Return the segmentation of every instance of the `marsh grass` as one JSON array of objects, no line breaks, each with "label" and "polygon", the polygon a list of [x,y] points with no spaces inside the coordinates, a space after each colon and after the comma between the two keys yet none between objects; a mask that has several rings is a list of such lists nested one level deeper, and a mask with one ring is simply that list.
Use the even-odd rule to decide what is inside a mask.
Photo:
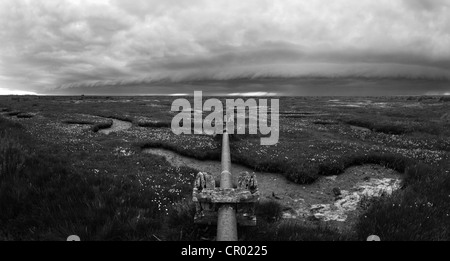
[{"label": "marsh grass", "polygon": [[421,164],[417,164],[408,167],[406,170],[403,189],[393,194],[393,196],[374,202],[364,214],[360,218],[356,227],[357,239],[364,240],[369,235],[374,234],[379,236],[384,241],[398,240],[405,241],[416,240],[423,241],[450,240],[450,200],[449,202],[450,180],[449,173],[443,169],[435,168]]},{"label": "marsh grass", "polygon": [[[2,160],[9,170],[1,170],[5,173],[0,194],[0,239],[52,239],[65,240],[68,234],[80,234],[83,239],[100,240],[146,240],[213,239],[215,233],[212,228],[194,226],[189,214],[183,214],[183,208],[178,208],[181,218],[169,224],[168,217],[153,200],[161,195],[175,202],[191,197],[191,184],[182,184],[162,177],[176,172],[164,158],[134,155],[129,157],[112,156],[110,152],[120,146],[128,147],[133,143],[164,148],[198,159],[220,160],[220,140],[215,147],[210,139],[177,138],[169,135],[155,136],[167,130],[149,128],[140,132],[149,134],[134,138],[127,133],[119,135],[93,135],[69,145],[51,140],[67,136],[54,134],[45,135],[36,127],[78,114],[87,114],[129,120],[135,123],[140,117],[168,123],[173,116],[170,111],[171,98],[154,97],[156,106],[145,106],[137,104],[144,98],[102,97],[84,97],[79,104],[80,97],[53,97],[37,96],[18,100],[0,96],[1,107],[7,112],[25,111],[42,115],[23,122],[25,128],[12,122],[18,119],[0,120],[0,131],[8,133],[1,142]],[[257,230],[248,232],[241,230],[242,238],[248,240],[341,240],[352,239],[365,240],[370,234],[379,234],[382,240],[449,240],[448,201],[449,165],[429,166],[416,159],[397,154],[399,146],[384,140],[365,140],[353,136],[347,122],[352,121],[388,135],[373,133],[372,137],[393,137],[407,141],[420,140],[430,150],[448,150],[449,123],[445,119],[449,105],[441,98],[406,102],[406,97],[378,98],[389,103],[389,108],[366,107],[362,108],[330,107],[325,99],[310,97],[284,97],[282,101],[283,111],[319,111],[330,116],[281,119],[283,130],[278,150],[259,150],[257,139],[243,136],[231,143],[232,161],[260,171],[278,172],[297,183],[312,183],[321,175],[336,175],[342,173],[348,166],[370,163],[380,164],[403,173],[404,185],[389,198],[371,203],[359,222],[356,239],[324,227],[312,227],[299,223],[280,221],[268,222],[260,211]],[[142,178],[154,177],[153,182],[161,187],[141,185]],[[423,151],[422,145],[414,143],[400,148]],[[392,153],[368,150],[374,143]],[[173,184],[181,191],[178,196],[166,192]],[[327,156],[323,161],[309,161],[315,154]],[[136,166],[137,160],[147,168],[144,172]],[[188,176],[190,170],[183,169],[181,173]],[[334,120],[339,124],[325,124]],[[101,173],[93,173],[92,169],[98,169]],[[369,118],[373,125],[366,125]],[[139,155],[140,146],[134,152]],[[39,141],[30,135],[39,136]],[[252,150],[241,150],[245,146]],[[126,138],[130,143],[122,142]],[[183,229],[176,224],[183,224]]]},{"label": "marsh grass", "polygon": [[375,123],[371,120],[361,119],[351,119],[353,120],[348,120],[344,122],[346,123],[355,126],[366,128],[376,132],[380,132],[382,133],[399,135],[407,132],[407,130],[404,126],[387,122],[379,122]]},{"label": "marsh grass", "polygon": [[450,133],[448,127],[437,119],[442,115],[436,115],[436,120],[429,120],[430,115],[425,113],[417,115],[411,115],[409,111],[396,110],[398,111],[386,112],[382,115],[374,115],[368,118],[366,114],[353,114],[349,116],[341,117],[338,120],[346,124],[370,129],[371,131],[393,135],[416,134],[429,134],[438,136],[441,135],[447,135]]},{"label": "marsh grass", "polygon": [[72,124],[89,125],[93,125],[94,123],[93,121],[83,120],[70,119],[66,120],[61,121],[66,124]]},{"label": "marsh grass", "polygon": [[[2,210],[0,214],[0,233],[6,239],[39,240],[64,240],[68,235],[77,234],[84,240],[213,240],[216,232],[214,227],[193,225],[194,205],[190,199],[173,198],[177,203],[168,208],[167,215],[160,211],[152,200],[155,196],[153,189],[142,189],[135,178],[126,176],[114,177],[77,171],[69,167],[68,158],[57,150],[46,147],[29,146],[29,144],[36,144],[21,125],[0,118],[2,148],[0,152],[1,172],[0,187],[0,206]],[[280,221],[282,207],[277,202],[265,202],[257,205],[258,227],[254,230],[240,229],[242,239],[251,240],[325,240],[341,238],[339,234],[327,230],[317,230],[315,234],[312,230],[296,224],[284,223]],[[191,183],[184,185],[184,195],[190,195]],[[162,159],[157,158],[155,165],[169,164]],[[153,175],[158,176],[158,168],[152,167]]]},{"label": "marsh grass", "polygon": [[94,132],[97,132],[102,129],[110,128],[112,126],[113,122],[112,120],[108,120],[105,122],[96,123],[92,126],[91,130]]},{"label": "marsh grass", "polygon": [[325,226],[311,226],[295,220],[282,220],[275,223],[266,223],[263,221],[259,221],[257,227],[244,229],[242,237],[244,241],[342,241],[353,240],[350,236],[340,233],[336,230]]},{"label": "marsh grass", "polygon": [[22,113],[21,111],[10,111],[5,114],[5,115],[10,116],[16,116]]},{"label": "marsh grass", "polygon": [[[0,171],[0,233],[11,239],[32,240],[64,240],[68,235],[77,234],[84,240],[157,240],[151,235],[160,233],[164,225],[166,212],[161,210],[161,202],[154,200],[162,197],[175,202],[190,193],[191,184],[171,184],[164,174],[170,170],[169,164],[159,157],[145,163],[147,168],[152,170],[155,186],[168,185],[181,192],[179,196],[165,191],[157,192],[152,187],[142,186],[142,181],[133,176],[120,176],[114,177],[98,173],[88,173],[89,169],[75,169],[70,166],[70,157],[57,149],[37,142],[27,134],[22,126],[0,118]],[[129,170],[136,164],[131,161],[122,160],[120,165]],[[192,170],[183,168],[178,170],[180,174],[192,177]]]},{"label": "marsh grass", "polygon": [[441,102],[450,102],[450,96],[443,96],[438,100]]},{"label": "marsh grass", "polygon": [[[156,198],[155,191],[151,188],[142,187],[134,176],[111,177],[107,175],[87,173],[83,170],[72,169],[68,163],[68,157],[56,149],[38,145],[20,124],[0,118],[0,138],[2,146],[0,152],[1,173],[0,178],[0,233],[5,239],[40,240],[64,240],[69,234],[76,234],[85,240],[213,240],[216,232],[214,227],[197,226],[193,223],[194,207],[191,200],[167,194],[176,203],[168,208],[167,214],[159,209],[157,204],[151,200]],[[367,155],[350,158],[346,164],[360,164],[377,162],[405,173],[403,189],[382,200],[372,202],[367,211],[360,218],[356,228],[356,237],[338,232],[330,228],[321,226],[310,226],[296,221],[280,220],[281,206],[274,202],[263,202],[257,206],[258,227],[250,228],[240,228],[241,240],[365,240],[368,235],[377,234],[384,240],[450,240],[449,204],[450,178],[444,170],[419,163],[415,164],[393,155]],[[152,176],[157,177],[170,166],[163,158],[156,157],[153,161],[147,163],[152,172]],[[191,187],[190,183],[180,186],[182,194],[189,198]],[[128,161],[121,160],[121,165],[126,169],[131,169]],[[345,168],[345,164],[336,169]]]},{"label": "marsh grass", "polygon": [[339,162],[320,165],[318,169],[318,175],[328,176],[333,175],[338,175],[344,172],[346,168],[353,166],[368,164],[375,164],[383,166],[387,168],[393,169],[401,173],[404,172],[407,165],[412,163],[413,161],[407,158],[397,154],[383,153],[378,153],[360,154],[356,153],[354,154],[348,155],[340,160]]},{"label": "marsh grass", "polygon": [[266,201],[257,203],[256,210],[256,215],[261,219],[269,223],[275,222],[281,220],[283,213],[283,206],[276,202],[272,200],[268,201]]},{"label": "marsh grass", "polygon": [[137,125],[140,127],[148,127],[159,128],[163,127],[170,128],[171,126],[171,122],[157,121],[139,121]]},{"label": "marsh grass", "polygon": [[120,113],[106,112],[103,112],[95,114],[95,116],[106,118],[115,119],[123,121],[131,122],[131,124],[134,120],[135,119],[131,116],[124,114]]},{"label": "marsh grass", "polygon": [[19,114],[15,117],[20,118],[27,119],[35,117],[34,116],[34,115],[30,113],[21,113]]},{"label": "marsh grass", "polygon": [[212,151],[205,151],[193,150],[186,148],[167,142],[153,141],[155,142],[143,142],[136,144],[138,148],[142,149],[151,148],[158,148],[167,149],[175,152],[180,154],[181,155],[194,158],[201,160],[214,160],[219,161],[221,158],[221,150],[219,149]]},{"label": "marsh grass", "polygon": [[82,119],[68,119],[61,121],[65,124],[74,124],[87,125],[91,125],[91,130],[94,132],[98,132],[99,130],[108,128],[112,126],[113,122],[111,119],[107,119],[99,121],[88,120]]},{"label": "marsh grass", "polygon": [[317,120],[313,121],[314,124],[323,125],[335,125],[339,124],[339,123],[335,121],[325,120]]}]

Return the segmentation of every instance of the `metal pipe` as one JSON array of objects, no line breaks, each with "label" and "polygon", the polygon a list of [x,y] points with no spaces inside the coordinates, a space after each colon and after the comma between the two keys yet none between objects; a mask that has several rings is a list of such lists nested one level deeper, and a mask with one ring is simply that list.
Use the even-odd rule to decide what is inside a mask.
[{"label": "metal pipe", "polygon": [[[237,232],[237,228],[236,211],[232,204],[225,204],[219,208],[218,212],[217,235],[217,241],[238,241]],[[223,134],[222,145],[222,168],[220,186],[221,189],[231,189],[232,187],[231,164],[231,160],[229,142],[229,138],[228,134],[225,130]]]},{"label": "metal pipe", "polygon": [[225,189],[232,188],[231,166],[231,160],[229,142],[229,137],[227,132],[226,131],[223,133],[222,142],[221,167],[222,171],[221,173],[220,186],[221,189]]},{"label": "metal pipe", "polygon": [[236,241],[238,240],[237,233],[237,226],[236,213],[234,207],[228,204],[225,204],[219,208],[218,214],[217,237],[217,241]]}]

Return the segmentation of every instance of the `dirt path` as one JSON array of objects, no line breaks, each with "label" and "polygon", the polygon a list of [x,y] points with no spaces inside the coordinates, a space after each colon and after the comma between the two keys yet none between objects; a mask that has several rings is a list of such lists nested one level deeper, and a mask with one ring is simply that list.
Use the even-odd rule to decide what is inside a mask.
[{"label": "dirt path", "polygon": [[[283,217],[304,220],[322,221],[332,224],[338,228],[347,228],[355,219],[358,213],[358,207],[361,200],[366,197],[381,196],[381,194],[389,194],[400,187],[400,174],[391,169],[388,169],[378,165],[366,165],[350,167],[345,172],[338,176],[322,177],[318,179],[315,183],[308,185],[299,185],[288,180],[279,174],[260,172],[254,172],[250,169],[240,165],[232,164],[232,173],[238,173],[245,171],[256,174],[260,193],[261,195],[261,200],[274,200],[285,206]],[[174,166],[187,166],[198,170],[220,175],[221,167],[221,163],[217,161],[204,161],[182,156],[169,150],[152,148],[146,149],[142,152],[163,156]]]},{"label": "dirt path", "polygon": [[97,132],[104,134],[108,134],[112,132],[116,132],[128,129],[132,127],[132,123],[131,122],[123,121],[115,119],[110,119],[114,122],[113,123],[110,128],[101,129]]}]

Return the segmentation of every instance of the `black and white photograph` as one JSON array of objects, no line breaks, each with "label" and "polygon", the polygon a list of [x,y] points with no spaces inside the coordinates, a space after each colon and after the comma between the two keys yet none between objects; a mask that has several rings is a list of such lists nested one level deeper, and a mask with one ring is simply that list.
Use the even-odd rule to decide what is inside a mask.
[{"label": "black and white photograph", "polygon": [[[171,252],[178,256],[276,256],[278,251],[270,247],[272,241],[289,241],[289,252],[303,247],[301,241],[450,241],[450,0],[0,0],[0,241],[147,241],[148,245],[171,241],[193,243],[173,246]],[[225,241],[239,243],[225,247],[212,241]]]}]

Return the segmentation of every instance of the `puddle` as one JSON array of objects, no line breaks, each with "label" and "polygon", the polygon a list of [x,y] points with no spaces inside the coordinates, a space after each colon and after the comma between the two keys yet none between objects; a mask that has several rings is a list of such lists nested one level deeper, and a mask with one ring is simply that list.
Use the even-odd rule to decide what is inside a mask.
[{"label": "puddle", "polygon": [[[285,178],[280,174],[261,172],[254,172],[249,168],[236,164],[232,164],[232,173],[238,174],[243,171],[256,174],[261,197],[260,200],[275,200],[284,206],[283,218],[287,218],[306,220],[312,217],[325,222],[330,221],[337,221],[341,223],[345,223],[352,212],[356,212],[357,207],[361,199],[380,196],[384,194],[388,195],[400,187],[400,175],[396,171],[372,164],[359,166],[355,166],[348,168],[345,172],[338,176],[322,177],[312,184],[306,185],[300,185],[290,181]],[[219,182],[219,177],[221,169],[221,163],[218,161],[204,161],[182,156],[169,150],[157,148],[144,149],[142,152],[163,156],[175,167],[187,166],[203,172],[208,172],[216,176],[216,182]]]},{"label": "puddle", "polygon": [[110,119],[114,122],[113,123],[110,128],[101,129],[97,132],[104,134],[108,134],[112,132],[116,132],[128,129],[132,127],[132,123],[131,122],[123,121],[115,119]]}]

